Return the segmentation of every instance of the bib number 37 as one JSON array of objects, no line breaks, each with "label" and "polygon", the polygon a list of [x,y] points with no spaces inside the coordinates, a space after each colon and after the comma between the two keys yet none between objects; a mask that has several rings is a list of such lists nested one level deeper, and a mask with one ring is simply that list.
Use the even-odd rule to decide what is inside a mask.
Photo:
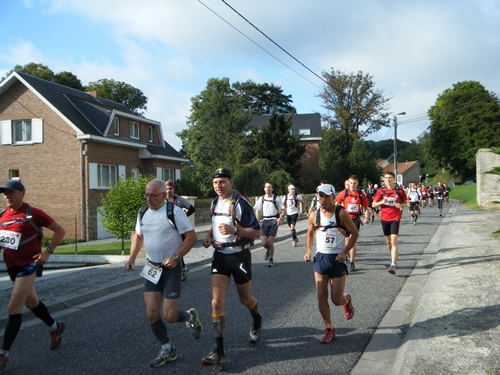
[{"label": "bib number 37", "polygon": [[163,270],[161,266],[156,266],[148,262],[144,267],[140,274],[143,277],[151,282],[155,284],[157,284],[161,276]]}]

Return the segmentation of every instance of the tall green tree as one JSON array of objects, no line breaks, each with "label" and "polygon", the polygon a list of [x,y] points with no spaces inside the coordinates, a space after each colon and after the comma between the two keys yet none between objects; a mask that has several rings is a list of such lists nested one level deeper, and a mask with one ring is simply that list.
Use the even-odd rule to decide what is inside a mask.
[{"label": "tall green tree", "polygon": [[6,73],[2,80],[9,76],[13,71],[24,73],[53,82],[55,75],[53,71],[45,65],[41,63],[36,63],[32,62],[24,65],[17,65],[11,70]]},{"label": "tall green tree", "polygon": [[70,72],[64,71],[59,73],[55,74],[54,78],[54,82],[62,85],[76,89],[82,91],[84,87],[82,83],[77,77],[77,76]]},{"label": "tall green tree", "polygon": [[133,111],[136,114],[142,116],[147,109],[147,105],[148,99],[141,90],[136,88],[129,84],[111,79],[101,79],[97,81],[91,82],[85,87],[85,91],[98,91],[101,97],[105,98],[112,101],[123,104]]},{"label": "tall green tree", "polygon": [[273,112],[270,116],[266,124],[259,130],[255,128],[251,129],[252,134],[246,154],[249,160],[260,159],[265,159],[269,161],[272,170],[283,170],[290,174],[296,182],[300,176],[300,159],[305,151],[305,146],[300,145],[300,137],[291,135],[290,131],[292,124],[292,117]]},{"label": "tall green tree", "polygon": [[242,144],[245,140],[245,128],[252,115],[249,111],[242,110],[232,89],[228,78],[211,78],[202,92],[191,99],[191,113],[187,122],[188,128],[176,133],[182,141],[183,145],[182,151],[193,163],[193,175],[207,192],[211,191],[211,175],[217,169],[223,167],[230,169],[233,174],[237,173],[241,167],[242,152],[243,148]]},{"label": "tall green tree", "polygon": [[292,99],[291,95],[285,95],[281,87],[266,83],[258,84],[250,80],[249,80],[242,83],[236,82],[232,85],[242,109],[250,111],[255,115],[270,114],[274,112],[281,114],[291,114],[296,112],[295,107],[292,106]]},{"label": "tall green tree", "polygon": [[327,83],[324,84],[322,90],[318,95],[323,101],[323,107],[327,110],[327,114],[322,119],[328,123],[328,127],[340,130],[344,135],[344,141],[348,142],[348,146],[352,145],[355,139],[361,138],[379,130],[383,127],[390,127],[390,114],[388,111],[388,102],[390,99],[386,97],[382,91],[375,88],[373,77],[360,71],[357,73],[347,73],[336,71],[332,68],[330,72],[323,72],[323,77]]},{"label": "tall green tree", "polygon": [[500,144],[500,103],[495,93],[489,92],[478,81],[464,81],[454,84],[452,88],[446,90],[438,96],[435,104],[429,109],[428,114],[431,121],[430,130],[431,137],[429,147],[430,156],[435,159],[439,167],[450,168],[464,178],[475,176],[475,156],[478,149],[492,147]]}]

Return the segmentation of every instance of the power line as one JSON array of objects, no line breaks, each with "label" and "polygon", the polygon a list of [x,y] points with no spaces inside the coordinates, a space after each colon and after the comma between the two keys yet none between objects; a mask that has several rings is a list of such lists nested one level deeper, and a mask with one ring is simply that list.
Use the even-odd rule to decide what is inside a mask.
[{"label": "power line", "polygon": [[322,88],[311,81],[298,72],[281,60],[268,51],[237,28],[209,7],[200,0],[198,0],[199,2],[209,10],[223,21],[258,47],[275,59],[289,69],[302,78],[316,87],[320,89],[322,89]]},{"label": "power line", "polygon": [[293,59],[318,78],[328,85],[328,83],[324,78],[320,76],[300,61],[283,48],[277,43],[247,19],[241,14],[237,11],[224,0],[221,1],[225,4],[237,14],[253,27],[264,36],[279,48]]}]

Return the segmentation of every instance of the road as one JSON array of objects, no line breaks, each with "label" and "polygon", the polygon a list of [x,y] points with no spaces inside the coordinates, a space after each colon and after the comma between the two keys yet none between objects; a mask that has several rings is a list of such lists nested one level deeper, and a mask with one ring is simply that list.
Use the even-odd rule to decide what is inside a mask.
[{"label": "road", "polygon": [[[423,208],[417,225],[410,225],[407,210],[400,229],[400,253],[396,277],[386,273],[391,260],[377,218],[375,224],[362,226],[358,245],[357,270],[347,277],[346,290],[352,295],[355,315],[351,321],[345,321],[342,308],[331,305],[333,324],[337,331],[337,338],[331,345],[320,345],[319,340],[324,332],[324,326],[317,307],[312,264],[304,262],[305,237],[302,233],[297,247],[292,247],[290,239],[276,244],[275,267],[269,269],[263,259],[264,250],[257,245],[253,251],[253,273],[252,290],[264,319],[262,340],[254,346],[247,341],[251,321],[249,312],[239,303],[234,285],[229,288],[226,305],[227,322],[225,339],[227,363],[221,366],[202,367],[199,360],[211,350],[213,344],[210,311],[209,269],[207,265],[193,269],[183,287],[180,308],[196,307],[205,327],[205,336],[195,342],[183,324],[168,324],[169,335],[181,358],[158,369],[149,368],[149,363],[157,354],[159,347],[147,323],[141,288],[135,287],[55,313],[55,318],[66,321],[67,327],[61,347],[55,351],[48,350],[48,328],[37,320],[25,321],[10,353],[11,358],[4,374],[148,374],[169,372],[175,374],[348,374],[360,357],[382,318],[391,305],[441,221],[436,208]],[[450,207],[445,206],[444,215]]]}]

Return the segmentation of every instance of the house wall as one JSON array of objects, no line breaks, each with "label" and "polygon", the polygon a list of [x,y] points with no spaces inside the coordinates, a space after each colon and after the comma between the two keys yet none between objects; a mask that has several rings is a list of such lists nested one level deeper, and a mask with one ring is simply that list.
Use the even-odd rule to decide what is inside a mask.
[{"label": "house wall", "polygon": [[55,113],[34,94],[18,81],[0,96],[0,120],[13,120],[39,118],[43,118],[43,143],[26,145],[0,145],[0,182],[4,184],[9,178],[9,169],[19,169],[20,178],[26,189],[25,201],[37,207],[42,209],[55,218],[61,215],[69,215],[80,214],[81,202],[79,194],[80,179],[79,168],[80,163],[79,154],[79,142],[75,137],[75,132]]},{"label": "house wall", "polygon": [[300,183],[303,188],[304,193],[310,192],[314,192],[320,181],[319,174],[319,141],[304,141],[299,143],[302,145],[305,145],[306,149],[300,160],[301,164],[301,176]]}]

